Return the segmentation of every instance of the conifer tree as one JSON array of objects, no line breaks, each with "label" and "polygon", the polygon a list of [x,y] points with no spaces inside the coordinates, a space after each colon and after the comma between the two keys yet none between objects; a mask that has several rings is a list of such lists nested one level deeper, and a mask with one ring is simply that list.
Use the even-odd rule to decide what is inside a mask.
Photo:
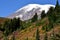
[{"label": "conifer tree", "polygon": [[55,10],[56,12],[60,12],[60,6],[58,0],[56,1]]},{"label": "conifer tree", "polygon": [[4,22],[4,26],[3,26],[5,30],[4,31],[4,35],[7,36],[8,36],[9,32],[9,23],[10,22],[6,21]]},{"label": "conifer tree", "polygon": [[0,26],[1,28],[1,23]]},{"label": "conifer tree", "polygon": [[36,34],[36,40],[40,40],[39,31],[37,27]]},{"label": "conifer tree", "polygon": [[49,25],[53,27],[53,23],[54,24],[56,20],[56,16],[54,12],[54,8],[52,6],[47,13],[48,18],[49,22]]},{"label": "conifer tree", "polygon": [[56,2],[56,7],[58,8],[59,7],[59,3],[58,0]]},{"label": "conifer tree", "polygon": [[3,24],[0,23],[0,31],[4,32],[5,28],[4,30]]},{"label": "conifer tree", "polygon": [[4,31],[4,35],[8,36],[9,34],[16,30],[18,29],[16,28],[20,28],[20,19],[18,17],[17,19],[15,18],[4,22],[3,27]]},{"label": "conifer tree", "polygon": [[44,38],[44,40],[49,40],[46,38],[48,38],[47,34],[48,30],[48,25],[46,23],[45,32],[46,32]]},{"label": "conifer tree", "polygon": [[44,18],[46,16],[45,11],[42,11],[41,16],[41,18]]},{"label": "conifer tree", "polygon": [[13,31],[20,27],[20,18],[14,18],[12,21],[12,27]]},{"label": "conifer tree", "polygon": [[32,19],[32,23],[33,22],[37,21],[38,15],[37,17],[37,13],[36,12]]},{"label": "conifer tree", "polygon": [[[58,0],[56,2],[55,11],[57,19],[58,20],[60,20],[60,6]],[[56,21],[59,22],[60,22],[60,21]]]},{"label": "conifer tree", "polygon": [[[52,32],[53,38],[53,40],[55,40],[55,39],[54,36],[55,38],[54,31],[54,25],[56,21],[57,17],[56,19],[56,14],[54,9],[55,8],[51,7],[48,12],[48,17],[49,23],[49,27],[53,28],[53,34]],[[58,2],[57,3],[58,5]],[[57,11],[57,8],[56,9]]]}]

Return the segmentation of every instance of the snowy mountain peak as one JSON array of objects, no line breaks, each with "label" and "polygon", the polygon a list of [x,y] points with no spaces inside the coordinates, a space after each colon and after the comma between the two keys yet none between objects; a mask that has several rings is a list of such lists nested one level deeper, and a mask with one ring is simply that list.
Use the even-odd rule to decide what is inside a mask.
[{"label": "snowy mountain peak", "polygon": [[42,11],[43,11],[44,9],[46,14],[47,12],[48,11],[50,7],[55,7],[55,5],[48,4],[44,5],[36,4],[29,4],[25,6],[16,11],[14,14],[9,16],[8,18],[12,18],[16,17],[17,19],[19,16],[22,21],[30,19],[35,15],[36,12],[38,16],[39,19],[41,17],[39,17]]},{"label": "snowy mountain peak", "polygon": [[55,7],[55,5],[47,4],[43,5],[37,4],[29,4],[25,6],[16,11],[17,12],[18,12],[23,9],[26,9],[26,11],[29,11],[34,8],[39,8],[40,6],[41,10],[45,10],[46,13],[46,10],[52,6],[53,7]]}]

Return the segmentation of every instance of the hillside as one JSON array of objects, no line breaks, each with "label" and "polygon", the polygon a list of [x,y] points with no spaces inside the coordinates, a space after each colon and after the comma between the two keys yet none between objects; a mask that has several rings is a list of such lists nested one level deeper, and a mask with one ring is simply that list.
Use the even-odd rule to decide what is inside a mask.
[{"label": "hillside", "polygon": [[[36,31],[38,26],[40,38],[42,40],[44,40],[45,35],[46,31],[42,29],[44,25],[45,26],[47,23],[48,25],[48,19],[46,18],[43,19],[38,21],[34,23],[29,27],[25,29],[20,31],[20,30],[15,31],[13,34],[13,35],[9,35],[9,39],[11,40],[12,37],[14,34],[15,40],[25,40],[28,36],[28,40],[35,40],[36,38]],[[56,37],[57,39],[56,40],[60,38],[57,36],[56,35],[59,35],[60,37],[60,25],[55,25],[54,27],[56,28],[52,29],[54,28],[50,29],[51,30],[47,32],[48,40],[52,40],[50,39],[49,39],[52,34],[53,34],[53,29],[54,31],[54,33]],[[38,22],[40,22],[40,24],[38,25],[35,24]]]},{"label": "hillside", "polygon": [[8,18],[0,17],[0,23],[2,23],[7,20],[8,20]]},{"label": "hillside", "polygon": [[[36,38],[36,31],[38,26],[40,38],[42,40],[44,40],[45,32],[46,34],[45,30],[41,29],[44,28],[42,27],[49,23],[48,20],[48,18],[46,16],[44,19],[36,21],[37,22],[32,23],[30,27],[24,28],[26,29],[19,31],[21,30],[17,30],[8,36],[9,39],[12,40],[14,34],[14,36],[15,40],[25,40],[28,36],[28,40],[35,40]],[[58,24],[59,25],[55,25],[54,32],[55,35],[57,35],[57,34],[60,35],[60,25]],[[48,40],[49,40],[50,37],[53,32],[53,28],[51,29],[49,29],[51,30],[47,32],[48,38]],[[0,31],[1,36],[0,37],[3,37],[2,31],[1,33]],[[59,37],[57,36],[57,40]]]}]

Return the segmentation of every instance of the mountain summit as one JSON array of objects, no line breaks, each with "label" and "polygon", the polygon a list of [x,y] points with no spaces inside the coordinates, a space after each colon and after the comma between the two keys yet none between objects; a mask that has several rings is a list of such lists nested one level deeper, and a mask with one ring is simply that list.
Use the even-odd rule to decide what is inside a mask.
[{"label": "mountain summit", "polygon": [[55,7],[55,5],[47,4],[43,5],[37,4],[29,4],[21,8],[12,14],[13,15],[8,16],[8,18],[12,18],[16,17],[16,18],[20,17],[21,20],[24,21],[32,18],[35,14],[36,12],[38,16],[39,19],[40,17],[40,15],[43,10],[45,10],[45,13],[47,13],[47,11],[48,11],[50,7]]}]

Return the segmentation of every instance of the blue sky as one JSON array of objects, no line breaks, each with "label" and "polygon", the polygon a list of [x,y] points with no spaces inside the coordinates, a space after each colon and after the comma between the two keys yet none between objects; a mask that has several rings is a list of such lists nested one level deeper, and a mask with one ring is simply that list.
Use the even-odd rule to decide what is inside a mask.
[{"label": "blue sky", "polygon": [[[51,4],[55,5],[56,4],[56,0],[0,0],[0,17],[5,17],[13,13],[20,8],[28,4]],[[59,0],[59,4],[60,2],[60,0]]]}]

